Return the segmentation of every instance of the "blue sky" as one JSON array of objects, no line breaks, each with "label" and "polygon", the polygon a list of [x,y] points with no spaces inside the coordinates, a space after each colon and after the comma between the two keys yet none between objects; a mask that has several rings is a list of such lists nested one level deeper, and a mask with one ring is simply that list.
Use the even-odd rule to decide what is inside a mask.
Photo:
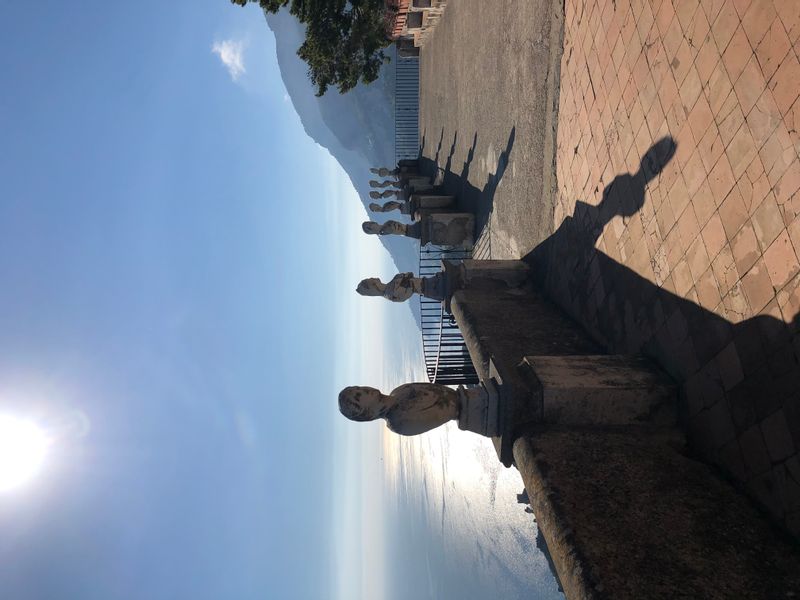
[{"label": "blue sky", "polygon": [[421,379],[419,334],[407,306],[355,295],[355,284],[366,275],[389,279],[396,270],[378,240],[359,231],[366,212],[341,167],[306,135],[280,80],[272,35],[256,7],[236,8],[227,1],[28,3],[0,1],[0,412],[32,419],[53,439],[41,475],[23,489],[0,495],[0,597],[17,600],[218,599],[344,600],[482,598],[502,589],[506,598],[557,596],[542,556],[529,548],[536,528],[515,501],[520,476],[499,466],[488,441],[447,427],[423,436],[400,439],[377,423],[352,423],[339,416],[335,396],[344,385],[373,385],[388,391],[400,383]]},{"label": "blue sky", "polygon": [[354,383],[396,384],[414,355],[384,361],[386,332],[411,323],[409,310],[358,297],[352,292],[360,277],[393,273],[387,256],[376,241],[358,232],[364,213],[347,178],[327,153],[306,137],[281,84],[271,36],[256,8],[240,9],[223,0],[123,3],[88,0],[77,4],[0,2],[0,253],[0,410],[36,419],[55,437],[42,475],[27,488],[0,498],[0,596],[12,598],[372,598],[383,587],[381,514],[369,504],[380,492],[381,426],[356,428],[339,417],[334,396],[341,386]]}]

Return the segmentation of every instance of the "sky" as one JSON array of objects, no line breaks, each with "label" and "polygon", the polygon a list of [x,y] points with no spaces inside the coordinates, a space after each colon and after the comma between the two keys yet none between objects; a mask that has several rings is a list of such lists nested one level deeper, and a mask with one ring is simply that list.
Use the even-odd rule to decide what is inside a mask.
[{"label": "sky", "polygon": [[489,441],[448,426],[412,439],[389,434],[382,423],[352,423],[339,415],[335,396],[346,385],[372,385],[387,391],[402,383],[424,380],[419,334],[408,306],[357,296],[354,286],[364,277],[390,278],[397,270],[378,240],[359,231],[366,213],[348,177],[333,158],[307,136],[279,76],[273,36],[256,6],[237,8],[225,0],[25,3],[0,0],[0,401],[0,419],[10,415],[36,423],[51,441],[40,474],[24,487],[0,494],[0,598],[19,600],[212,599],[379,600],[559,597],[543,556],[532,546],[536,527],[515,500],[522,480],[498,464]]},{"label": "sky", "polygon": [[0,596],[7,598],[121,598],[380,598],[385,587],[385,539],[380,508],[382,427],[349,423],[338,414],[335,394],[346,384],[392,386],[414,369],[415,353],[386,356],[386,339],[417,339],[409,310],[353,293],[362,277],[392,275],[393,265],[376,239],[359,234],[364,212],[347,177],[330,155],[306,136],[279,77],[272,37],[256,7],[236,8],[224,0],[120,3],[104,1],[22,3],[0,0],[0,283],[0,413],[23,416],[43,426],[52,440],[42,473],[25,488],[0,496]]}]

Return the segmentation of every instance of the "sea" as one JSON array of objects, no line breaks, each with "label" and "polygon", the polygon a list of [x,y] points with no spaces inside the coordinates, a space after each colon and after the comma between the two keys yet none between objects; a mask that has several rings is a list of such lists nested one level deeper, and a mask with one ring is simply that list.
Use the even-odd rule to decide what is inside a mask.
[{"label": "sea", "polygon": [[387,488],[395,502],[396,520],[394,559],[405,564],[406,580],[397,582],[401,586],[419,586],[413,598],[458,599],[464,600],[496,598],[510,600],[554,599],[563,597],[535,519],[518,496],[525,490],[520,475],[514,468],[505,468],[499,461],[491,441],[476,434],[459,430],[454,422],[420,436],[402,437],[387,431],[384,438],[384,458],[394,463],[387,466]]}]

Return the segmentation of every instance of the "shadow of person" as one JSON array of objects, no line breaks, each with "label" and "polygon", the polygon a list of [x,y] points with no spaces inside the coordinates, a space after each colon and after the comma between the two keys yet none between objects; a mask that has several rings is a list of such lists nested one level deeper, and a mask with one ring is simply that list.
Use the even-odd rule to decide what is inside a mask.
[{"label": "shadow of person", "polygon": [[[583,326],[589,335],[610,353],[641,353],[659,363],[680,385],[679,404],[692,446],[703,459],[716,463],[760,500],[775,517],[782,518],[790,508],[787,499],[781,496],[788,473],[783,465],[800,447],[800,344],[797,314],[789,324],[771,314],[780,314],[775,300],[764,309],[771,312],[732,322],[716,313],[659,286],[594,247],[607,224],[617,215],[629,220],[637,214],[645,202],[647,184],[657,176],[673,156],[676,146],[671,138],[663,138],[647,151],[636,173],[619,175],[606,187],[598,207],[576,201],[574,213],[563,221],[556,231],[524,258],[532,267],[535,281],[556,304]],[[722,301],[715,309],[725,314],[726,305]],[[800,473],[791,480],[800,486]],[[770,439],[769,453],[763,440]]]},{"label": "shadow of person", "polygon": [[641,159],[639,171],[632,174],[628,173],[617,175],[603,191],[601,202],[595,206],[577,200],[573,216],[562,224],[575,235],[581,237],[581,246],[593,247],[606,225],[616,216],[621,216],[625,221],[639,212],[644,204],[647,185],[658,175],[674,156],[677,146],[672,137],[664,137],[652,146]]}]

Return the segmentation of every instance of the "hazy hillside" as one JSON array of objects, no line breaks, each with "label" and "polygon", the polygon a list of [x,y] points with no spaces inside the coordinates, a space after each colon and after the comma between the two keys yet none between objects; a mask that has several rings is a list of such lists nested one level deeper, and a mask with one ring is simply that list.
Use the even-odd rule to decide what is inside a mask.
[{"label": "hazy hillside", "polygon": [[[380,78],[370,85],[360,85],[342,96],[334,88],[318,99],[314,94],[314,88],[307,78],[307,66],[295,53],[305,37],[303,27],[287,10],[275,14],[266,14],[267,23],[275,36],[278,62],[283,80],[291,100],[307,134],[331,153],[349,175],[365,206],[369,203],[369,167],[374,166],[390,166],[394,161],[394,62],[386,65]],[[400,271],[416,271],[418,260],[416,247],[409,239],[381,238]],[[348,235],[365,235],[358,230],[342,233]],[[324,190],[321,190],[321,201],[324,201]]]}]

